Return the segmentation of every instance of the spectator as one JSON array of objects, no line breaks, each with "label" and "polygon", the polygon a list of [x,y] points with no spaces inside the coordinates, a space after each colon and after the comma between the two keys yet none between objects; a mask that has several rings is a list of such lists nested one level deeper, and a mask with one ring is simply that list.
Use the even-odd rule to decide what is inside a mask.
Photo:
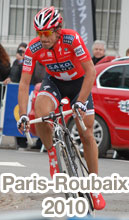
[{"label": "spectator", "polygon": [[[3,46],[0,44],[0,82],[2,82],[7,78],[10,73],[10,60],[9,56]],[[2,99],[1,94],[1,84],[0,87],[0,108],[1,106],[1,97]]]},{"label": "spectator", "polygon": [[92,48],[92,51],[93,55],[92,60],[94,64],[94,65],[98,62],[105,57],[106,45],[107,44],[103,41],[101,40],[98,40],[94,41]]},{"label": "spectator", "polygon": [[[11,69],[9,77],[4,81],[4,84],[7,84],[11,82],[19,83],[20,81],[21,76],[22,68],[23,63],[24,55],[27,45],[26,43],[22,43],[18,46],[16,56],[16,60],[14,61],[12,66]],[[33,85],[35,85],[43,80],[45,75],[45,69],[43,65],[42,65],[38,62],[37,62],[35,67],[32,79],[30,84]]]},{"label": "spectator", "polygon": [[20,44],[17,49],[16,56],[16,58],[12,65],[9,77],[5,79],[7,80],[4,81],[4,84],[7,84],[11,82],[18,83],[19,83],[21,77],[22,67],[23,63],[24,55],[27,45],[27,44],[23,42],[21,43]]},{"label": "spectator", "polygon": [[[23,63],[24,55],[27,45],[27,44],[23,42],[21,43],[20,43],[17,49],[16,54],[16,58],[13,63],[11,69],[10,73],[8,77],[8,78],[5,79],[3,83],[6,84],[11,83],[9,82],[19,83],[21,77],[22,67]],[[19,147],[26,148],[27,146],[27,139],[24,137],[16,137],[16,142]]]},{"label": "spectator", "polygon": [[129,56],[129,47],[126,51],[126,56]]}]

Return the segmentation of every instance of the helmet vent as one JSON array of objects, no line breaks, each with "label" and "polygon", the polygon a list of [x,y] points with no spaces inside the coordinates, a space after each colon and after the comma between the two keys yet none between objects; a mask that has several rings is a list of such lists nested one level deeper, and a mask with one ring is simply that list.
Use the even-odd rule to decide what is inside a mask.
[{"label": "helmet vent", "polygon": [[42,15],[40,15],[39,18],[39,23],[41,23],[42,19]]},{"label": "helmet vent", "polygon": [[46,16],[46,18],[44,20],[44,27],[46,25],[49,20],[51,16],[51,12],[49,12]]},{"label": "helmet vent", "polygon": [[59,15],[59,14],[55,12],[53,18],[50,23],[51,23],[51,25],[55,24],[57,22]]}]

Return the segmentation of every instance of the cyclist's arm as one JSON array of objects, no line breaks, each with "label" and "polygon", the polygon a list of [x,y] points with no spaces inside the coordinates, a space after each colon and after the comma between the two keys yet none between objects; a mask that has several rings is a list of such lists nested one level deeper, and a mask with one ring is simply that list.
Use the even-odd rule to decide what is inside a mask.
[{"label": "cyclist's arm", "polygon": [[82,67],[84,70],[85,74],[85,78],[83,82],[82,87],[80,91],[79,97],[78,97],[77,101],[79,101],[83,103],[86,101],[90,93],[94,83],[96,75],[96,73],[93,62],[92,62],[90,54],[87,48],[86,47],[84,42],[80,35],[76,32],[74,30],[74,36],[75,36],[71,46],[72,47],[74,52],[73,52],[76,57],[77,57],[79,63],[80,62],[82,66]]},{"label": "cyclist's arm", "polygon": [[29,88],[32,75],[28,73],[23,73],[21,77],[21,79],[19,85],[18,99],[19,109],[19,114],[20,116],[24,114],[27,114],[28,96],[29,98]]},{"label": "cyclist's arm", "polygon": [[24,114],[27,114],[27,109],[29,93],[29,89],[30,83],[32,76],[33,71],[35,66],[36,61],[29,47],[30,46],[28,46],[25,53],[23,65],[21,77],[19,85],[18,101],[19,107],[19,114],[20,116]]},{"label": "cyclist's arm", "polygon": [[87,61],[81,62],[81,64],[85,72],[85,76],[79,96],[77,100],[82,102],[83,104],[86,101],[91,91],[96,77],[96,73],[93,62],[91,61],[93,60],[91,60]]}]

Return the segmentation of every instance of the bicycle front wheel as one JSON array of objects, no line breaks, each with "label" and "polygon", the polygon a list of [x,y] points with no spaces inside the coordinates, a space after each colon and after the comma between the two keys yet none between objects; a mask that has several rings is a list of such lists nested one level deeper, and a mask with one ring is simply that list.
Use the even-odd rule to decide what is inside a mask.
[{"label": "bicycle front wheel", "polygon": [[[60,141],[56,143],[55,147],[56,147],[57,160],[59,168],[59,172],[61,173],[68,174],[69,177],[75,176],[75,170],[73,164],[72,166],[72,161],[66,149],[66,147],[65,143],[63,139],[63,135],[60,131],[60,133],[59,137],[58,137]],[[74,194],[69,192],[70,193],[65,193],[65,196],[67,200],[70,197],[76,198],[80,196],[78,194]]]},{"label": "bicycle front wheel", "polygon": [[[73,177],[74,176],[79,178],[80,177],[88,177],[89,173],[87,168],[86,167],[86,166],[84,158],[82,158],[78,149],[78,146],[75,145],[69,135],[68,138],[64,138],[63,133],[61,134],[60,132],[60,137],[59,135],[60,140],[56,146],[57,159],[60,173],[65,173],[69,175],[69,177]],[[79,192],[75,193],[66,193],[65,196],[67,198],[71,197],[75,198],[82,197],[86,199],[88,203],[88,213],[89,215],[93,215],[93,211],[94,211],[92,200],[90,194],[91,193],[84,193]]]},{"label": "bicycle front wheel", "polygon": [[[89,173],[87,168],[86,165],[84,158],[83,159],[78,148],[78,146],[76,146],[73,142],[71,148],[72,148],[72,152],[74,152],[74,161],[77,167],[77,173],[78,177],[88,177]],[[94,214],[94,209],[92,199],[90,193],[83,193],[79,192],[79,197],[82,197],[86,199],[88,203],[88,214],[93,216]]]}]

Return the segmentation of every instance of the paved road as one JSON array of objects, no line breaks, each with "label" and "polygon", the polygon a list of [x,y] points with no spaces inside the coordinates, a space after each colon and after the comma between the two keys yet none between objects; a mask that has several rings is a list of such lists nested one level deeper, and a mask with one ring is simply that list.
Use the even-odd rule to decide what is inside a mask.
[{"label": "paved road", "polygon": [[[47,153],[43,153],[27,151],[7,150],[0,149],[0,173],[12,173],[18,176],[29,176],[33,173],[37,173],[41,176],[46,176],[50,180],[48,161]],[[0,214],[4,211],[9,211],[13,212],[15,210],[33,210],[35,209],[40,210],[42,209],[41,205],[44,198],[48,196],[57,197],[57,194],[54,194],[51,190],[45,194],[18,194],[11,192],[6,194],[0,193]],[[95,216],[106,217],[124,217],[124,216],[129,218],[129,195],[125,193],[113,194],[103,194],[107,204],[105,209],[102,211],[97,211]],[[109,176],[113,173],[118,173],[122,176],[129,176],[129,161],[120,160],[106,159],[99,159],[99,175],[103,177],[105,176]],[[59,219],[65,219],[64,217]],[[14,164],[9,164],[12,163]]]}]

